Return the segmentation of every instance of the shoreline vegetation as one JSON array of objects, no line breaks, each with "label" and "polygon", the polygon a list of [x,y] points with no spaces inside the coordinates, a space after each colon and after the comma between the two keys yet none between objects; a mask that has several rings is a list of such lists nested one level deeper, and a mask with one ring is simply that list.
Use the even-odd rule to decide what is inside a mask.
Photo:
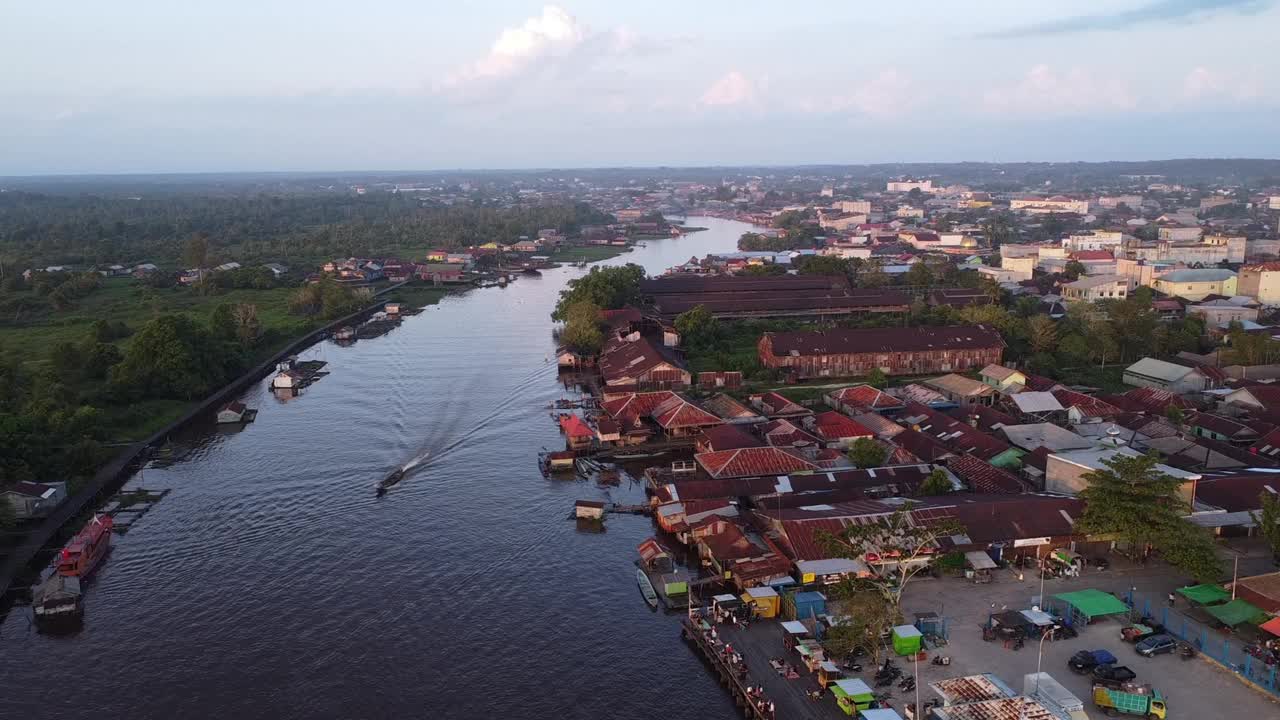
[{"label": "shoreline vegetation", "polygon": [[[355,288],[310,274],[320,263],[335,258],[419,258],[430,248],[459,250],[489,242],[504,244],[549,228],[571,236],[587,225],[610,223],[614,218],[582,202],[542,205],[478,204],[439,207],[396,194],[288,197],[164,195],[134,199],[111,196],[86,198],[15,191],[0,195],[0,381],[13,390],[0,395],[0,489],[21,482],[67,482],[70,496],[116,455],[121,445],[143,439],[179,420],[234,379],[315,330],[372,304],[373,293],[389,284]],[[457,288],[413,284],[378,298],[422,307],[433,304]],[[0,512],[0,530],[18,524],[11,513]]]}]

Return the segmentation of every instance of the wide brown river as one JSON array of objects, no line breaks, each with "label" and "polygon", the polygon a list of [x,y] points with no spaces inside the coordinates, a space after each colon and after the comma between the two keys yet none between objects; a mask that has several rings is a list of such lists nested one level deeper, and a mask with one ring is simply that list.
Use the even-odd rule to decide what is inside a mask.
[{"label": "wide brown river", "polygon": [[[603,534],[580,533],[567,517],[575,499],[639,499],[639,486],[606,488],[582,481],[546,480],[536,470],[536,452],[563,442],[545,407],[566,392],[557,381],[549,314],[566,281],[587,271],[568,266],[510,284],[448,297],[385,336],[343,348],[325,341],[302,355],[327,361],[331,374],[286,403],[275,399],[264,381],[243,396],[260,416],[242,432],[206,432],[187,443],[190,453],[170,466],[147,468],[126,486],[173,490],[123,537],[88,587],[85,629],[70,637],[36,634],[27,607],[14,607],[0,627],[0,718],[584,718],[736,718],[729,697],[679,637],[678,619],[649,611],[634,582],[635,545],[652,532],[647,517],[614,516]],[[693,216],[688,223],[711,230],[653,242],[605,263],[638,263],[652,273],[706,252],[731,250],[747,224]],[[373,486],[389,470],[426,451],[429,460],[381,500]]]}]

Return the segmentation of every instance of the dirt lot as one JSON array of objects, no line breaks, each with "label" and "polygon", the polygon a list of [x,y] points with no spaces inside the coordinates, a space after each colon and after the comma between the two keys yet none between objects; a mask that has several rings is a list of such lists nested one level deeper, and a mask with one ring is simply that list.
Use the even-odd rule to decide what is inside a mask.
[{"label": "dirt lot", "polygon": [[[1149,683],[1166,695],[1170,718],[1280,718],[1280,706],[1266,695],[1243,684],[1235,675],[1201,658],[1188,661],[1173,654],[1144,659],[1119,638],[1121,620],[1101,620],[1085,628],[1076,639],[1044,642],[1041,667],[1084,701],[1091,717],[1103,715],[1092,706],[1089,679],[1071,673],[1066,664],[1071,655],[1082,649],[1107,649],[1136,673],[1140,682]],[[1002,570],[994,583],[978,586],[960,579],[922,580],[908,589],[903,605],[910,621],[914,612],[934,611],[949,619],[950,644],[940,652],[953,658],[950,667],[920,665],[921,700],[933,698],[927,682],[941,678],[992,672],[1018,691],[1022,689],[1024,675],[1037,670],[1037,646],[1029,641],[1020,652],[1004,648],[1000,642],[983,642],[980,627],[993,610],[1029,608],[1040,591],[1039,582],[1030,578],[1019,581],[1015,574]],[[1080,578],[1046,581],[1045,595],[1090,588],[1123,593],[1131,588],[1152,597],[1165,597],[1170,590],[1183,584],[1183,578],[1161,566],[1147,568],[1128,566],[1102,572],[1092,571]],[[1246,574],[1246,561],[1241,561],[1241,574]]]}]

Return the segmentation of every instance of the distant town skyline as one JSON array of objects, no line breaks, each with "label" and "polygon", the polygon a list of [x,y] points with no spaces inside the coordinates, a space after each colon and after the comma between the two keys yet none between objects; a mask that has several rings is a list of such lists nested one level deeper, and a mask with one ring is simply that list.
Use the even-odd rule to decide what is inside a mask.
[{"label": "distant town skyline", "polygon": [[1138,0],[1124,3],[1083,0],[1066,7],[993,0],[977,7],[939,1],[889,7],[842,3],[743,4],[722,2],[623,5],[585,0],[552,4],[503,0],[470,6],[392,1],[361,6],[325,2],[223,3],[193,6],[138,0],[122,6],[10,5],[0,28],[0,128],[0,175],[97,173],[882,163],[889,162],[1132,160],[1196,157],[1280,157],[1274,118],[1280,103],[1280,61],[1271,49],[1280,14],[1276,0]]}]

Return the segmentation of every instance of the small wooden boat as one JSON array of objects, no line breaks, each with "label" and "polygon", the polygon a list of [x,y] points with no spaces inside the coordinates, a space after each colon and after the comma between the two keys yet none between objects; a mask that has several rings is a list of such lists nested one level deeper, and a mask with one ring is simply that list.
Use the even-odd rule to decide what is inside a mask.
[{"label": "small wooden boat", "polygon": [[399,483],[409,471],[413,469],[423,462],[429,455],[429,453],[423,453],[407,463],[395,469],[386,475],[379,483],[376,488],[376,496],[381,497],[387,493],[388,489]]},{"label": "small wooden boat", "polygon": [[83,598],[79,578],[55,573],[45,580],[33,593],[32,608],[37,627],[42,630],[53,630],[63,628],[72,628],[80,624],[83,618]]},{"label": "small wooden boat", "polygon": [[640,569],[636,569],[637,581],[641,592],[646,602],[652,607],[656,609],[658,606],[658,597],[656,591],[646,573]]}]

